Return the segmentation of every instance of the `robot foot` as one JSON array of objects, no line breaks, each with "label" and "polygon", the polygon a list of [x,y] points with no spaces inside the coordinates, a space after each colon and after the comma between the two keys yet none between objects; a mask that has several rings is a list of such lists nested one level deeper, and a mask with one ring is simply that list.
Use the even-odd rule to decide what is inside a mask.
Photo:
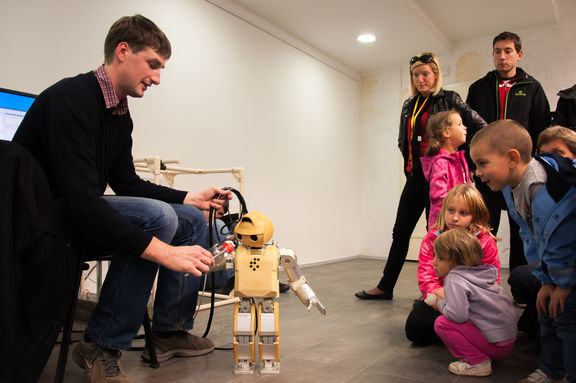
[{"label": "robot foot", "polygon": [[235,364],[234,370],[234,374],[243,375],[252,375],[254,372],[254,365],[252,362],[251,364],[249,360],[241,360]]},{"label": "robot foot", "polygon": [[280,363],[273,360],[265,360],[261,363],[260,370],[260,374],[267,375],[278,375],[280,372]]}]

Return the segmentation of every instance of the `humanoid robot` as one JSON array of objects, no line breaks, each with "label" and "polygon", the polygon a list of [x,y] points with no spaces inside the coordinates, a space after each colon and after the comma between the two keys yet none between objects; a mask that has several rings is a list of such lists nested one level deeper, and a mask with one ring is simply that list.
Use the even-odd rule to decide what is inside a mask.
[{"label": "humanoid robot", "polygon": [[[235,251],[232,242],[226,241],[214,246],[211,250],[215,256],[215,270],[233,263],[235,272],[234,296],[239,297],[241,301],[235,304],[233,330],[233,344],[235,364],[234,374],[253,374],[255,363],[255,343],[259,345],[260,374],[278,374],[280,365],[279,356],[279,321],[278,302],[273,301],[279,296],[279,282],[278,271],[280,264],[286,272],[291,289],[309,309],[315,305],[324,316],[326,311],[303,275],[297,263],[295,254],[292,250],[279,248],[276,243],[268,244],[273,234],[273,224],[265,214],[254,211],[242,216],[234,231],[234,236],[238,243]],[[255,299],[261,299],[257,306]],[[254,332],[257,322],[258,332]]]}]

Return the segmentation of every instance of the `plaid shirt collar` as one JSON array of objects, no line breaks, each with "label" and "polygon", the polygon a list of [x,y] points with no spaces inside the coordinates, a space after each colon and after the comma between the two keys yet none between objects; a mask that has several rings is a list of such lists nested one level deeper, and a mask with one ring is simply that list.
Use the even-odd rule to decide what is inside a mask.
[{"label": "plaid shirt collar", "polygon": [[112,109],[112,114],[121,115],[125,115],[128,111],[128,105],[127,98],[122,99],[124,100],[119,100],[114,89],[110,78],[106,72],[103,64],[95,70],[93,72],[97,79],[101,88],[102,92],[104,96],[105,104],[107,109]]}]

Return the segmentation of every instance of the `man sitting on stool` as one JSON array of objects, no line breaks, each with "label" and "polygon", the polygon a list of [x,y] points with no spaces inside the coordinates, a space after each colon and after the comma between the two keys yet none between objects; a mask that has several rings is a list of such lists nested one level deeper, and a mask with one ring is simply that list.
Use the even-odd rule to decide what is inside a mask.
[{"label": "man sitting on stool", "polygon": [[[128,107],[127,96],[141,98],[147,88],[160,83],[160,74],[171,54],[171,45],[164,33],[150,20],[140,15],[121,18],[112,25],[105,40],[105,62],[95,70],[62,80],[42,92],[32,105],[15,135],[14,140],[27,148],[43,167],[55,198],[63,199],[63,219],[72,243],[103,246],[115,249],[114,256],[102,288],[100,298],[86,330],[84,341],[78,344],[73,353],[74,361],[84,369],[89,382],[128,382],[119,364],[120,350],[128,349],[140,326],[155,277],[159,273],[153,318],[153,337],[160,362],[175,356],[201,355],[212,351],[215,347],[210,340],[191,335],[186,331],[192,328],[201,274],[214,263],[208,248],[206,219],[202,211],[214,207],[221,213],[222,207],[231,196],[230,192],[213,187],[198,193],[173,190],[140,179],[135,172],[131,153],[133,124]],[[117,196],[103,196],[107,183]],[[214,199],[218,194],[226,198]],[[145,350],[143,358],[149,358]]]}]

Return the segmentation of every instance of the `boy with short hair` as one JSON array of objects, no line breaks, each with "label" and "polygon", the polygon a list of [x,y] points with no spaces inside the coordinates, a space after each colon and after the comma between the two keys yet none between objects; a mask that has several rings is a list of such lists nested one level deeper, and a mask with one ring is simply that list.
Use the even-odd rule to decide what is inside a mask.
[{"label": "boy with short hair", "polygon": [[519,226],[528,264],[533,266],[532,272],[542,283],[537,299],[541,336],[541,352],[539,368],[522,382],[552,382],[563,377],[567,373],[567,382],[576,382],[576,295],[574,287],[576,283],[576,261],[574,228],[576,224],[576,164],[573,160],[559,156],[531,158],[532,142],[530,135],[522,125],[512,120],[500,120],[490,124],[477,133],[471,143],[471,157],[477,167],[476,174],[493,191],[501,190],[505,198],[509,213]]},{"label": "boy with short hair", "polygon": [[[518,329],[526,333],[531,337],[536,337],[539,328],[537,307],[536,306],[537,294],[541,287],[541,282],[532,274],[530,265],[521,265],[510,271],[508,282],[510,286],[513,297],[525,305],[524,311],[518,320]],[[576,159],[576,132],[561,126],[554,126],[544,130],[538,137],[538,153],[554,153],[564,157]]]}]

